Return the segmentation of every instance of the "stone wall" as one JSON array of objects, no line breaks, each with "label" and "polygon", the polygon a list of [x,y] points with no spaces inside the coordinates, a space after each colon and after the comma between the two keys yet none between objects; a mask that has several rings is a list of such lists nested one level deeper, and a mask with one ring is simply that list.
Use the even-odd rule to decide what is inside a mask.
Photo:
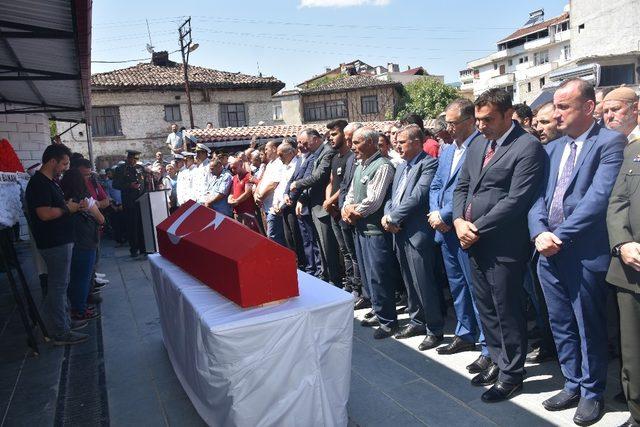
[{"label": "stone wall", "polygon": [[[114,158],[124,154],[127,149],[141,150],[143,159],[151,159],[157,150],[169,153],[165,143],[167,135],[170,131],[171,122],[165,120],[164,105],[180,105],[181,120],[176,122],[179,127],[190,127],[186,93],[182,91],[156,91],[116,92],[94,91],[92,95],[92,107],[110,106],[119,107],[122,135],[107,137],[93,137],[94,159],[99,160],[103,158]],[[256,125],[262,120],[267,126],[276,123],[273,119],[273,103],[270,89],[255,89],[253,90],[192,90],[192,105],[195,127],[205,128],[207,122],[212,122],[215,127],[220,127],[220,103],[240,103],[245,105],[247,125]],[[80,125],[60,137],[62,141],[75,151],[88,155],[85,125]],[[69,125],[58,123],[58,132],[68,129]]]}]

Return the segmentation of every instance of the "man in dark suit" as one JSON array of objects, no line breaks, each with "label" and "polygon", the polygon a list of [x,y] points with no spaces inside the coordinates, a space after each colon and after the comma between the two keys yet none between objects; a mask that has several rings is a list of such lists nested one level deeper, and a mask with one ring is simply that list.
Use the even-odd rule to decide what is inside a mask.
[{"label": "man in dark suit", "polygon": [[527,262],[531,254],[526,219],[527,213],[539,191],[542,180],[544,153],[538,140],[526,132],[512,119],[513,111],[510,94],[501,89],[490,89],[478,97],[475,103],[475,116],[478,129],[484,136],[469,146],[454,195],[454,226],[462,248],[469,251],[474,294],[492,364],[472,379],[472,385],[494,385],[481,396],[484,402],[495,402],[508,399],[522,388],[527,339],[524,311],[524,291],[522,285]]},{"label": "man in dark suit", "polygon": [[323,207],[326,195],[326,189],[330,179],[332,159],[336,153],[329,144],[324,144],[321,136],[315,129],[309,128],[300,132],[298,136],[301,143],[307,147],[313,158],[311,173],[303,178],[293,181],[290,186],[290,190],[301,190],[300,202],[308,207],[319,239],[321,257],[325,279],[337,286],[341,286],[340,269],[338,256],[339,252],[338,245],[331,224],[331,216]]},{"label": "man in dark suit", "polygon": [[456,99],[445,109],[445,117],[448,129],[454,139],[453,143],[444,148],[440,155],[438,168],[430,187],[430,202],[429,223],[436,231],[436,241],[440,244],[457,320],[454,339],[450,344],[436,349],[441,354],[452,354],[475,349],[476,339],[481,345],[481,356],[466,368],[469,372],[476,374],[486,369],[491,363],[481,326],[479,317],[472,293],[472,281],[468,255],[461,247],[453,226],[453,193],[458,181],[459,172],[465,159],[468,148],[477,140],[481,139],[481,135],[475,127],[474,104],[467,99]]},{"label": "man in dark suit", "polygon": [[610,260],[605,214],[609,198],[622,161],[622,153],[626,140],[622,134],[601,127],[594,121],[595,94],[592,84],[580,79],[571,79],[562,83],[554,94],[555,117],[559,130],[566,135],[546,145],[545,149],[548,157],[546,182],[528,216],[530,235],[539,253],[538,274],[548,308],[549,320],[565,382],[563,390],[542,403],[547,410],[562,410],[579,404],[573,419],[577,425],[588,425],[598,420],[603,413],[604,405],[602,396],[605,388],[607,371],[606,289],[605,276]]},{"label": "man in dark suit", "polygon": [[303,249],[305,257],[305,271],[310,274],[319,277],[322,275],[322,268],[320,258],[320,253],[314,225],[308,207],[302,205],[299,201],[302,191],[298,189],[293,191],[291,188],[291,183],[310,175],[315,157],[315,153],[309,153],[308,149],[301,143],[300,139],[305,139],[298,134],[298,147],[301,158],[285,190],[285,194],[284,199],[288,209],[293,209],[297,219],[303,245]]},{"label": "man in dark suit", "polygon": [[640,426],[640,266],[640,139],[629,144],[624,153],[624,160],[610,198],[607,214],[608,235],[613,257],[606,278],[607,282],[617,287],[617,296],[620,319],[621,359],[622,383],[630,414],[629,420],[622,425],[627,427]]},{"label": "man in dark suit", "polygon": [[403,162],[399,164],[395,173],[390,198],[386,203],[381,223],[385,230],[393,234],[394,247],[408,295],[408,306],[411,322],[395,334],[395,338],[400,339],[427,333],[424,340],[419,347],[421,351],[435,347],[443,338],[443,320],[438,293],[439,289],[434,276],[434,232],[425,219],[428,211],[429,191],[431,182],[438,164],[438,160],[429,156],[422,150],[424,134],[416,124],[403,127],[397,134],[397,142]]}]

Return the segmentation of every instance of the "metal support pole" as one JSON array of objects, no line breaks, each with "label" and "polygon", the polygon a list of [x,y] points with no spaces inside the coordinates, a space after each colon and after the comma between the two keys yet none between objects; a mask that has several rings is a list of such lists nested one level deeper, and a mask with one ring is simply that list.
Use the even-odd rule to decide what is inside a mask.
[{"label": "metal support pole", "polygon": [[187,96],[188,108],[190,123],[190,128],[194,129],[194,123],[190,90],[188,76],[188,70],[189,50],[192,44],[191,35],[191,18],[189,17],[179,28],[179,34],[180,48],[182,57],[185,86],[185,91]]},{"label": "metal support pole", "polygon": [[96,167],[96,164],[94,163],[94,159],[92,143],[92,132],[91,125],[89,121],[87,121],[86,124],[86,132],[87,144],[89,160],[94,167]]}]

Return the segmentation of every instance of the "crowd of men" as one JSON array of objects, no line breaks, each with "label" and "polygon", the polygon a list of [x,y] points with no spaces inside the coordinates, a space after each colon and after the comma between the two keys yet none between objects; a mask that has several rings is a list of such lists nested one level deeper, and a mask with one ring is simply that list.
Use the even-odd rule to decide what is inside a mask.
[{"label": "crowd of men", "polygon": [[[329,123],[325,135],[310,127],[301,131],[295,140],[272,141],[229,155],[197,143],[189,152],[170,135],[167,141],[174,156],[168,163],[159,152],[152,168],[158,188],[165,188],[172,212],[190,198],[233,218],[296,252],[299,268],[357,295],[355,309],[370,309],[360,324],[374,328],[374,339],[426,336],[418,348],[449,354],[480,349],[479,357],[467,367],[474,386],[492,386],[481,395],[484,402],[506,401],[522,389],[525,362],[559,361],[566,382],[562,391],[542,403],[550,412],[577,407],[573,421],[579,425],[590,425],[602,417],[609,354],[621,353],[621,385],[632,416],[625,425],[637,425],[640,421],[640,284],[640,191],[640,135],[637,93],[626,87],[597,93],[587,81],[571,78],[556,90],[553,100],[533,112],[527,105],[512,105],[510,94],[501,89],[490,89],[473,102],[457,98],[444,110],[438,129],[426,130],[420,117],[411,115],[379,132],[362,124],[336,120]],[[137,152],[130,152],[118,186],[124,191],[141,191]],[[457,320],[454,339],[444,344],[443,331],[446,304],[442,287],[447,282]],[[528,354],[527,305],[534,314],[539,338]],[[410,321],[400,327],[396,305],[405,304]],[[132,256],[140,249],[132,242]],[[615,341],[619,334],[621,352]]]}]

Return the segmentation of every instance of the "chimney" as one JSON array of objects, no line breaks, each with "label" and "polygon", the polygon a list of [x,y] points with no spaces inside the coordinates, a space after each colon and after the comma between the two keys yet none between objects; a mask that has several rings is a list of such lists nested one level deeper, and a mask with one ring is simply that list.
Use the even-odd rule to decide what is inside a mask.
[{"label": "chimney", "polygon": [[380,66],[376,66],[375,69],[375,73],[376,75],[380,75],[384,73],[384,67]]},{"label": "chimney", "polygon": [[165,66],[169,65],[169,61],[168,52],[166,51],[162,51],[158,52],[153,52],[152,55],[152,64],[158,66]]},{"label": "chimney", "polygon": [[407,65],[407,71],[411,69],[410,65]]},{"label": "chimney", "polygon": [[388,63],[388,68],[387,66],[388,72],[399,72],[399,65],[397,64],[392,63]]},{"label": "chimney", "polygon": [[329,72],[333,69],[331,67],[327,66],[325,66],[325,72]]}]

